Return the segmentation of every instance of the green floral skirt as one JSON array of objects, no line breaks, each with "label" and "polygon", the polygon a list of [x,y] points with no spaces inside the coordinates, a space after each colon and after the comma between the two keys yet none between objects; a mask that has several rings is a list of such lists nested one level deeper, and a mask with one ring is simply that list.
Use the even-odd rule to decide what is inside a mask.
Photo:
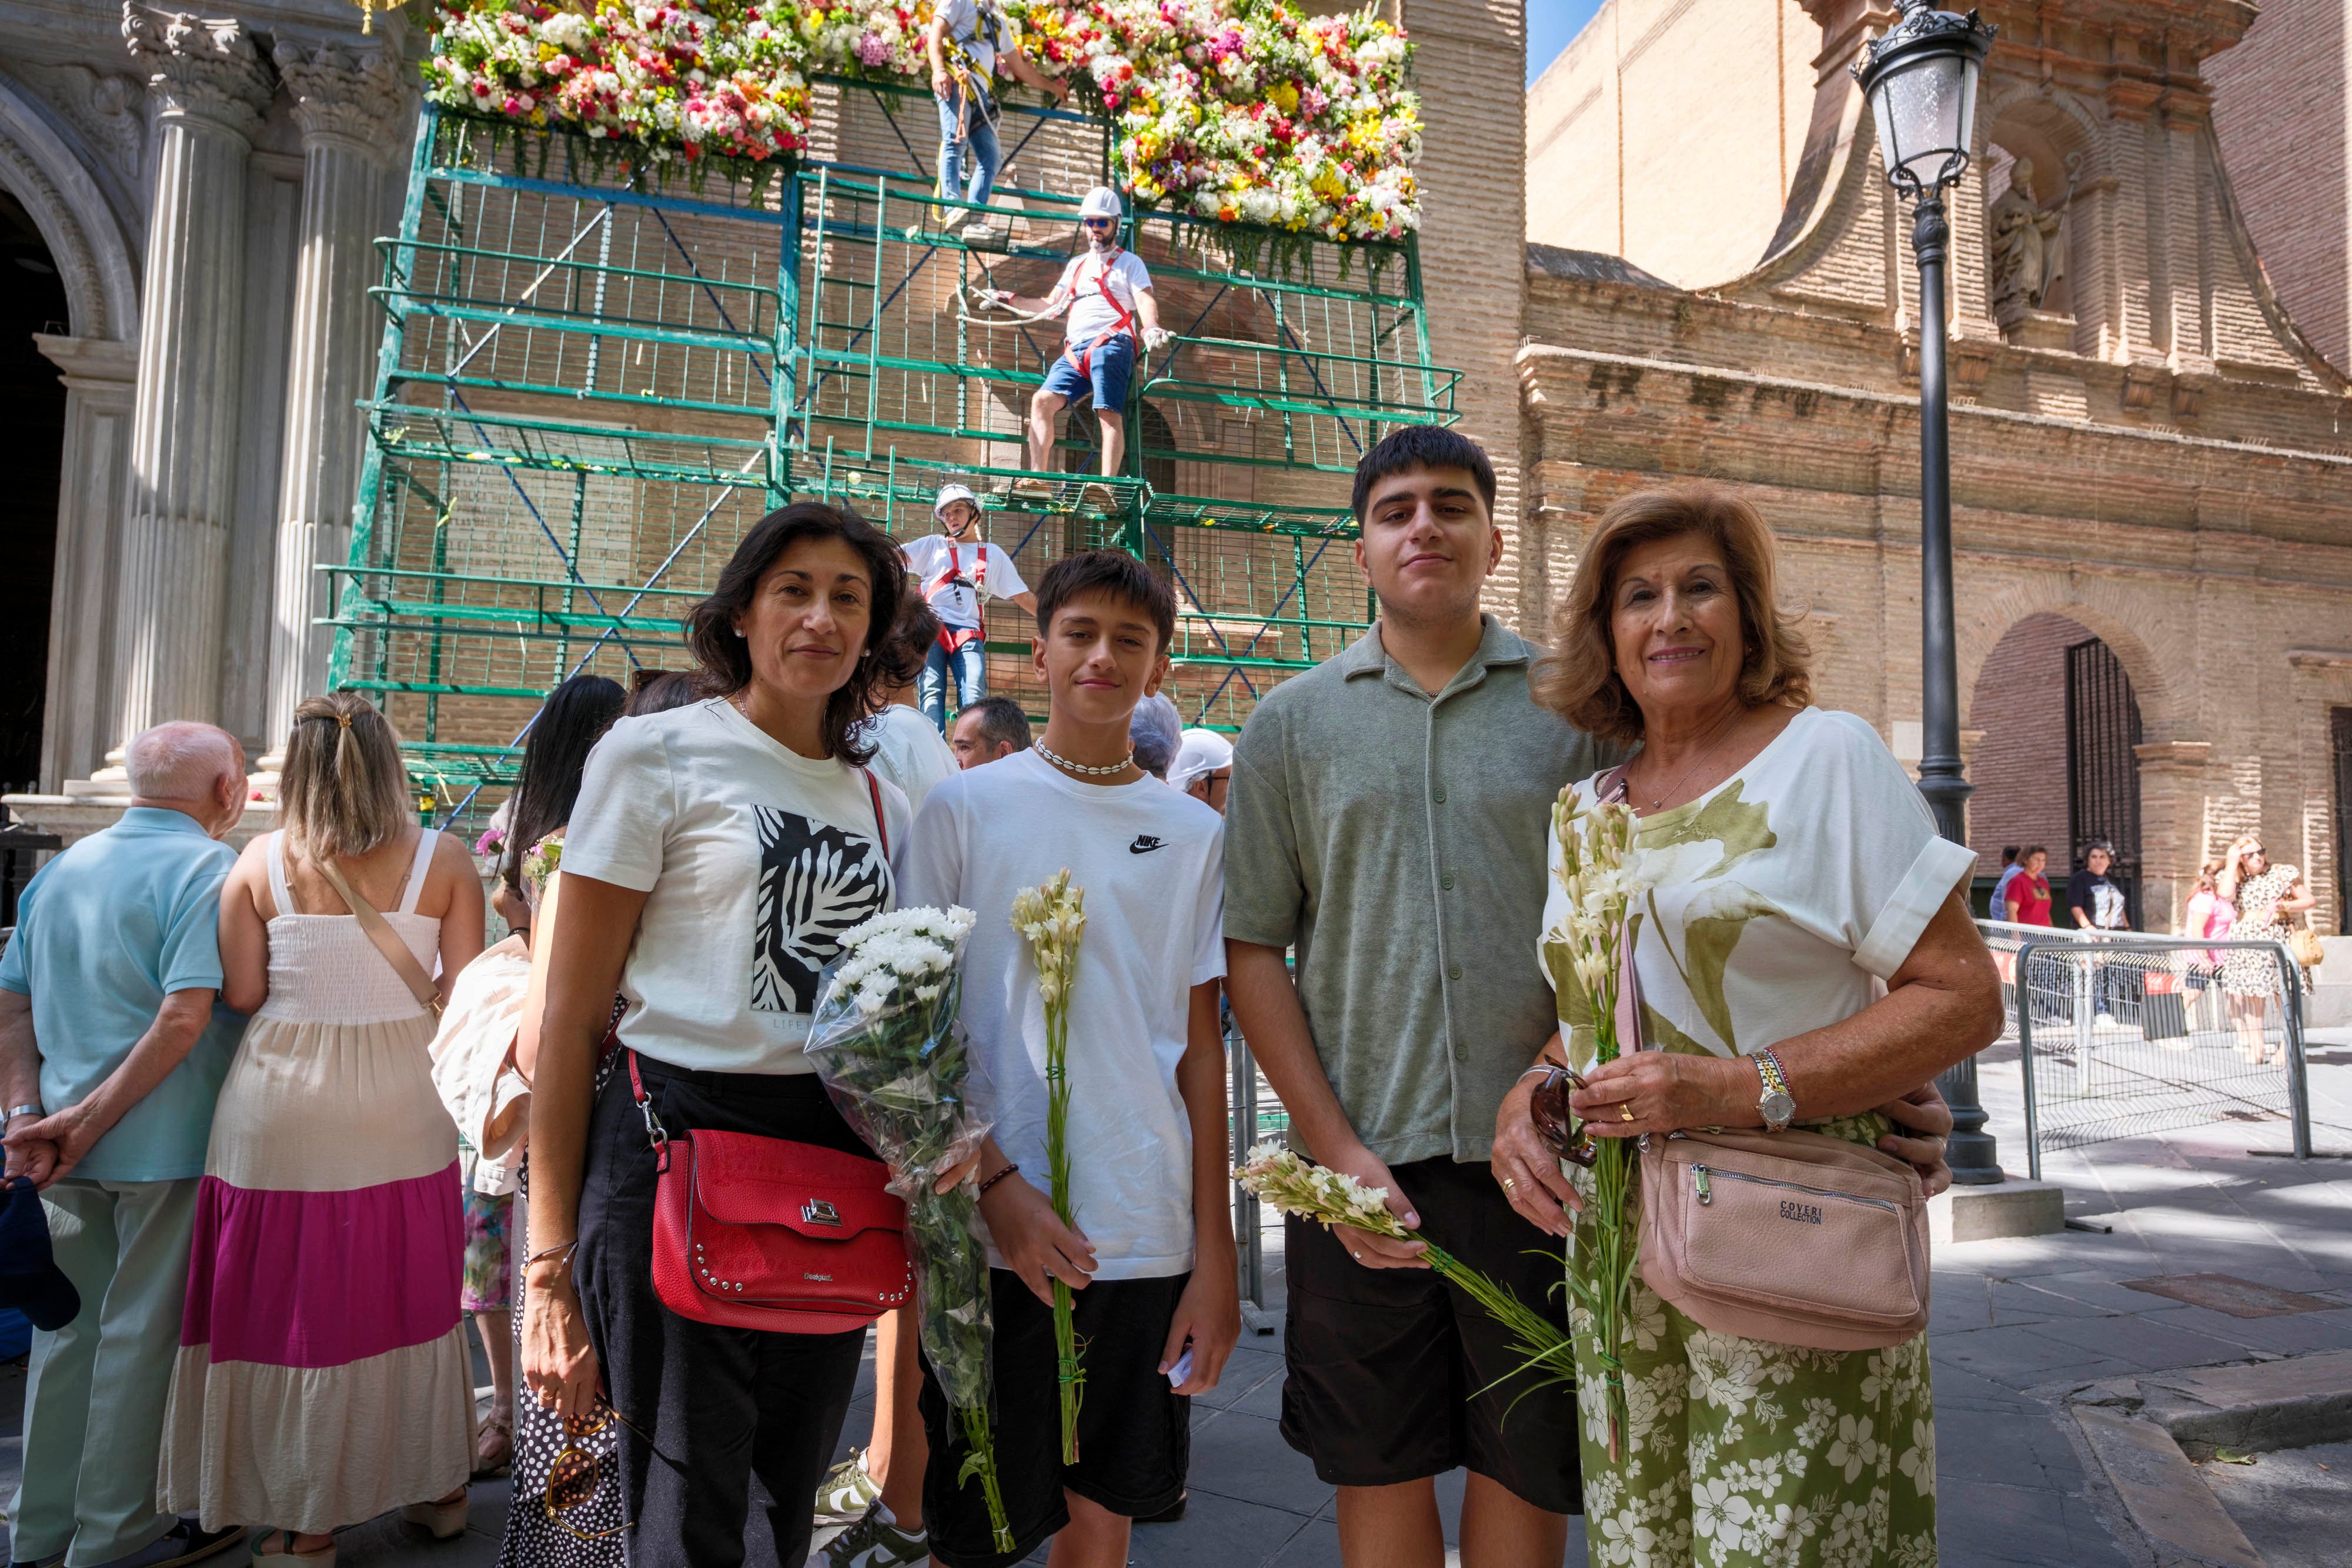
[{"label": "green floral skirt", "polygon": [[[1664,1302],[1636,1277],[1622,1352],[1629,1424],[1619,1459],[1609,1458],[1607,1403],[1596,1396],[1603,1381],[1589,1313],[1576,1313],[1585,1507],[1590,1561],[1633,1568],[1932,1568],[1937,1561],[1933,1405],[1926,1335],[1882,1351],[1828,1352],[1710,1332]],[[1887,1124],[1874,1114],[1809,1126],[1872,1145]]]}]

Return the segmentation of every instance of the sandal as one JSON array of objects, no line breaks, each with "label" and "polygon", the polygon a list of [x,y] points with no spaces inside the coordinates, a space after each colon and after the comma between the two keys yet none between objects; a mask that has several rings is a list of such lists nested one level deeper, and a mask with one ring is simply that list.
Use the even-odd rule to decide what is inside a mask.
[{"label": "sandal", "polygon": [[425,1528],[436,1541],[450,1539],[463,1532],[467,1523],[467,1492],[461,1488],[454,1499],[409,1504],[401,1509],[403,1521]]},{"label": "sandal", "polygon": [[490,1479],[507,1476],[510,1471],[513,1455],[512,1419],[489,1416],[483,1419],[477,1441],[472,1473],[474,1479]]},{"label": "sandal", "polygon": [[336,1559],[336,1546],[331,1541],[327,1546],[310,1552],[295,1552],[289,1550],[293,1532],[280,1529],[273,1529],[254,1539],[251,1560],[256,1568],[332,1568]]}]

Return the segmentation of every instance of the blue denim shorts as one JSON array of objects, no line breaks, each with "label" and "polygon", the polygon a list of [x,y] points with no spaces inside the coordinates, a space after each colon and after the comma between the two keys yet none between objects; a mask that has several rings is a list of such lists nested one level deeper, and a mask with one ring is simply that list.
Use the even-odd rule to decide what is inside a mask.
[{"label": "blue denim shorts", "polygon": [[1051,368],[1044,382],[1044,391],[1076,400],[1091,392],[1096,410],[1122,413],[1135,361],[1135,339],[1123,333],[1102,341],[1091,355],[1090,376],[1081,372],[1076,360],[1084,346],[1066,349]]}]

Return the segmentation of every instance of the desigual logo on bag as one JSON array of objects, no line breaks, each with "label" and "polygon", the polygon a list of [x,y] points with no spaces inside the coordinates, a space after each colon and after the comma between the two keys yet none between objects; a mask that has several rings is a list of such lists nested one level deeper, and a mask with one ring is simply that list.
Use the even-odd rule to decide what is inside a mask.
[{"label": "desigual logo on bag", "polygon": [[1822,1211],[1817,1205],[1784,1200],[1780,1205],[1780,1216],[1783,1219],[1815,1225],[1822,1224]]}]

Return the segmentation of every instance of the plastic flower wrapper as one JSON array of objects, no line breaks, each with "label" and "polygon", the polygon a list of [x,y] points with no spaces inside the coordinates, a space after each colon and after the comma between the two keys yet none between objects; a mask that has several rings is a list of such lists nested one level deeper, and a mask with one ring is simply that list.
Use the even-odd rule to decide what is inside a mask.
[{"label": "plastic flower wrapper", "polygon": [[1345,1173],[1312,1164],[1276,1142],[1264,1142],[1250,1150],[1244,1164],[1234,1172],[1234,1179],[1261,1200],[1288,1215],[1334,1227],[1346,1227],[1398,1239],[1421,1241],[1425,1248],[1423,1259],[1435,1272],[1473,1298],[1510,1336],[1524,1363],[1518,1371],[1537,1374],[1536,1385],[1574,1383],[1572,1343],[1551,1321],[1501,1285],[1403,1224],[1387,1206],[1387,1188],[1367,1186]]},{"label": "plastic flower wrapper", "polygon": [[[1036,967],[1046,1031],[1048,1105],[1046,1145],[1052,1207],[1065,1226],[1074,1226],[1067,1130],[1070,1093],[1067,1068],[1069,1009],[1079,946],[1085,924],[1084,889],[1071,887],[1071,873],[1066,867],[1050,882],[1019,892],[1013,901],[1010,923],[1028,944]],[[1053,1287],[1063,1463],[1077,1463],[1076,1421],[1084,1377],[1075,1331],[1073,1297],[1069,1287],[1056,1276]]]},{"label": "plastic flower wrapper", "polygon": [[[1628,915],[1633,899],[1643,888],[1635,816],[1623,803],[1584,804],[1572,789],[1561,790],[1552,820],[1559,853],[1551,870],[1568,905],[1559,924],[1543,934],[1542,950],[1555,984],[1570,1062],[1579,1068],[1615,1060],[1622,1051],[1617,1018],[1624,958],[1637,937],[1640,915]],[[1627,1415],[1621,1354],[1638,1243],[1637,1215],[1630,1196],[1635,1151],[1626,1138],[1601,1138],[1586,1187],[1584,1207],[1579,1218],[1567,1284],[1581,1317],[1589,1319],[1597,1364],[1602,1369],[1611,1458],[1618,1458]]]},{"label": "plastic flower wrapper", "polygon": [[988,1260],[979,1225],[977,1197],[969,1182],[942,1194],[933,1190],[939,1177],[971,1156],[989,1130],[967,1103],[968,1050],[958,1019],[961,997],[959,956],[975,918],[968,909],[916,907],[879,915],[845,934],[842,956],[824,970],[804,1052],[841,1113],[893,1170],[888,1187],[907,1204],[907,1231],[918,1284],[919,1341],[961,1429],[966,1449],[958,1484],[981,1480],[998,1551],[1013,1546],[999,1486],[990,1420],[992,1324]]}]

